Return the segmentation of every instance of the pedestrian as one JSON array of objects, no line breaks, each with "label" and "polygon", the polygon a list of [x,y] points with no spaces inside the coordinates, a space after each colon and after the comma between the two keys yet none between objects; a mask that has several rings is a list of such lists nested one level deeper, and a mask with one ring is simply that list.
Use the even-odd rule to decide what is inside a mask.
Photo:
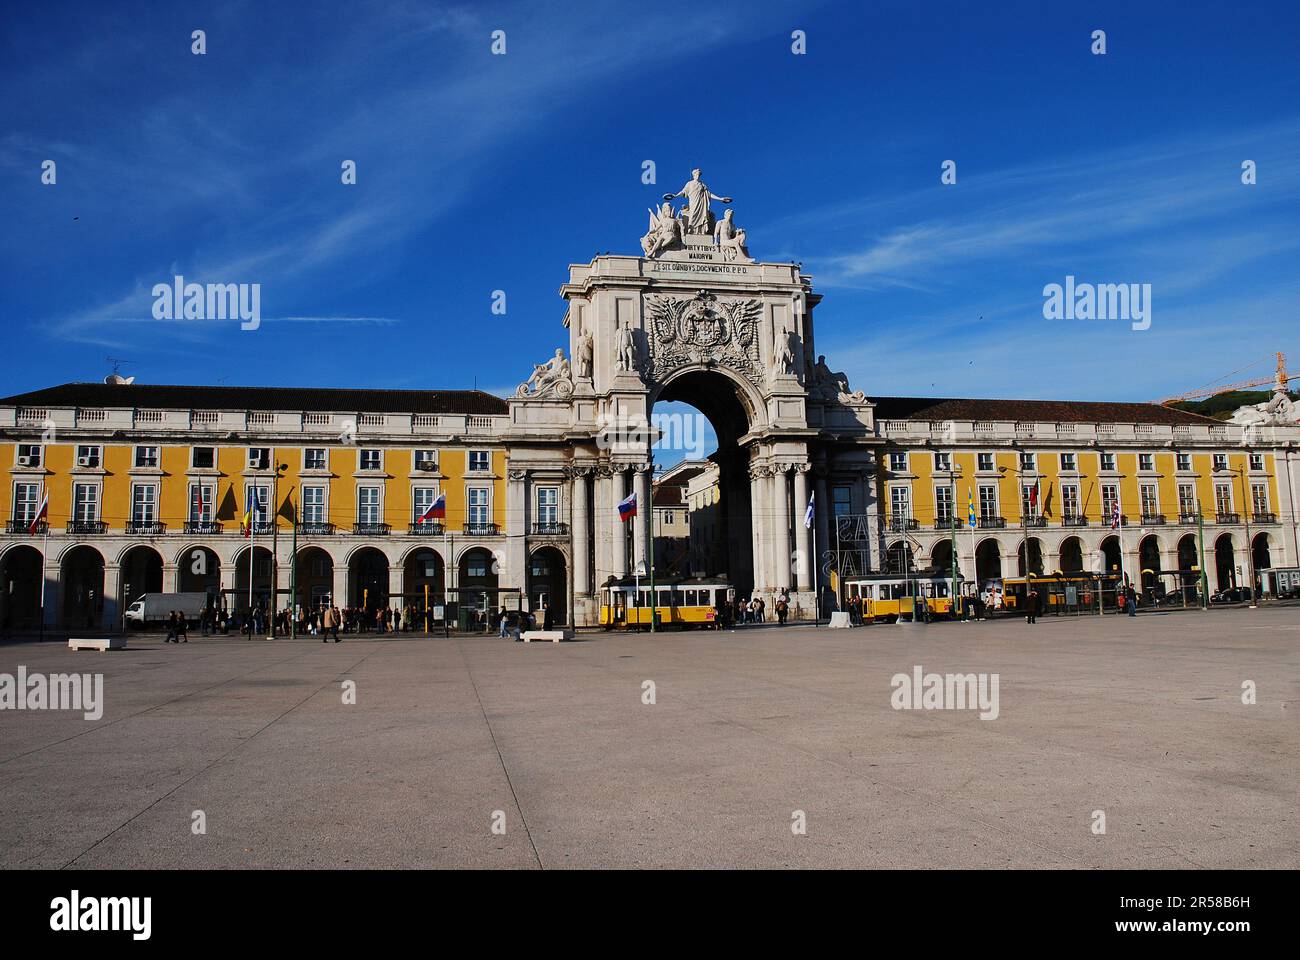
[{"label": "pedestrian", "polygon": [[788,603],[783,596],[777,600],[775,607],[779,626],[785,626],[788,612]]},{"label": "pedestrian", "polygon": [[508,623],[509,619],[507,610],[505,606],[501,605],[497,614],[498,632],[499,639],[507,637],[508,631]]},{"label": "pedestrian", "polygon": [[551,631],[554,627],[554,613],[548,602],[543,602],[543,625],[542,629],[545,631]]},{"label": "pedestrian", "polygon": [[1135,617],[1137,605],[1136,602],[1136,592],[1131,584],[1126,588],[1127,612],[1130,617]]},{"label": "pedestrian", "polygon": [[1036,618],[1038,610],[1038,594],[1035,588],[1031,586],[1026,597],[1025,612],[1026,610],[1026,623],[1031,624],[1036,623]]},{"label": "pedestrian", "polygon": [[176,613],[174,610],[169,612],[167,623],[167,632],[164,642],[176,642],[177,637],[176,618]]},{"label": "pedestrian", "polygon": [[187,622],[185,614],[178,610],[176,614],[177,618],[176,630],[178,638],[178,642],[188,643],[187,628]]}]

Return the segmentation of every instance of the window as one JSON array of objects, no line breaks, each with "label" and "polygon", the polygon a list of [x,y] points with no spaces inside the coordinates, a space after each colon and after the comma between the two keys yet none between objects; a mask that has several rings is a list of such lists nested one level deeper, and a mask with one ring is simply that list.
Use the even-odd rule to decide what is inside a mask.
[{"label": "window", "polygon": [[1025,471],[1036,471],[1036,454],[1029,452],[1020,452],[1019,457],[1020,470]]},{"label": "window", "polygon": [[1077,470],[1077,458],[1075,453],[1061,453],[1060,458],[1062,471],[1072,472]]},{"label": "window", "polygon": [[1077,484],[1061,484],[1062,514],[1067,517],[1080,517],[1081,512],[1079,488]]},{"label": "window", "polygon": [[192,468],[197,469],[210,469],[216,467],[215,452],[215,447],[192,447]]},{"label": "window", "polygon": [[1252,500],[1252,515],[1257,516],[1264,514],[1269,513],[1269,501],[1267,488],[1266,484],[1261,483],[1251,484]]},{"label": "window", "polygon": [[997,495],[997,487],[992,485],[982,485],[978,488],[980,512],[980,519],[991,519],[998,516]]},{"label": "window", "polygon": [[94,484],[79,484],[74,484],[73,520],[78,521],[97,521],[99,517],[99,487]]},{"label": "window", "polygon": [[35,483],[17,483],[14,488],[14,496],[13,517],[16,522],[29,525],[34,519],[39,506],[39,485]]},{"label": "window", "polygon": [[42,447],[37,444],[17,444],[17,464],[24,466],[40,466],[42,462]]},{"label": "window", "polygon": [[465,562],[466,578],[485,578],[488,574],[488,560],[487,556],[480,552],[474,552]]},{"label": "window", "polygon": [[215,492],[215,485],[195,483],[189,486],[189,497],[188,518],[191,522],[198,523],[212,522],[213,516],[213,507]]},{"label": "window", "polygon": [[97,445],[78,445],[76,453],[76,466],[87,468],[98,468],[101,464],[101,447]]},{"label": "window", "polygon": [[832,490],[832,496],[833,514],[837,517],[849,515],[852,510],[852,505],[851,488],[848,486],[835,486]]},{"label": "window", "polygon": [[1230,514],[1232,511],[1232,493],[1230,484],[1215,484],[1215,494],[1216,512],[1219,514]]},{"label": "window", "polygon": [[382,469],[382,451],[378,449],[362,449],[360,452],[359,469],[364,471],[368,470],[375,471]]},{"label": "window", "polygon": [[416,521],[428,511],[437,498],[437,490],[432,487],[415,487],[413,491],[413,520]]},{"label": "window", "polygon": [[325,497],[327,488],[323,485],[312,485],[302,487],[302,519],[304,523],[313,524],[323,524],[327,522],[326,503]]},{"label": "window", "polygon": [[1249,469],[1253,471],[1262,471],[1264,468],[1264,457],[1262,453],[1249,453]]},{"label": "window", "polygon": [[1189,471],[1192,469],[1191,460],[1191,455],[1186,453],[1178,453],[1176,456],[1176,469],[1179,471]]},{"label": "window", "polygon": [[[675,513],[671,510],[665,510],[662,514],[662,523],[665,525],[672,525]],[[540,513],[540,504],[539,506],[539,515]]]},{"label": "window", "polygon": [[1228,470],[1228,458],[1226,454],[1221,454],[1217,453],[1213,455],[1213,470]]},{"label": "window", "polygon": [[132,506],[131,519],[134,524],[147,524],[155,522],[157,518],[157,487],[152,484],[134,484],[132,490]]},{"label": "window", "polygon": [[935,487],[936,521],[949,526],[953,518],[954,505],[952,488],[948,486],[939,486]]},{"label": "window", "polygon": [[1198,512],[1194,486],[1191,484],[1179,484],[1177,488],[1179,507],[1179,511],[1181,515],[1192,515]]},{"label": "window", "polygon": [[304,470],[317,470],[322,471],[327,469],[327,454],[325,448],[306,448],[304,452]]},{"label": "window", "polygon": [[890,488],[891,502],[890,511],[891,519],[896,522],[905,520],[911,517],[911,506],[910,487],[903,485],[897,485]]},{"label": "window", "polygon": [[977,468],[981,471],[991,471],[995,469],[994,462],[994,454],[990,453],[977,453]]},{"label": "window", "polygon": [[413,452],[413,461],[414,469],[418,471],[423,470],[431,471],[436,470],[436,455],[434,450],[422,450],[418,449]]},{"label": "window", "polygon": [[1119,502],[1118,485],[1114,484],[1103,484],[1101,488],[1103,521],[1107,523],[1111,522],[1118,509]]},{"label": "window", "polygon": [[321,577],[330,575],[332,572],[332,562],[329,557],[316,553],[312,555],[310,570],[313,577]]},{"label": "window", "polygon": [[1039,510],[1041,505],[1038,501],[1037,485],[1033,484],[1022,484],[1022,515],[1030,518],[1039,516]]},{"label": "window", "polygon": [[935,457],[935,471],[946,472],[952,470],[951,459],[951,454],[946,452],[936,452]]},{"label": "window", "polygon": [[358,491],[358,499],[357,522],[363,524],[377,524],[382,522],[380,507],[381,487],[377,486],[359,486]]},{"label": "window", "polygon": [[246,487],[244,505],[246,510],[251,506],[251,520],[256,525],[263,525],[268,522],[269,512],[268,508],[270,497],[270,488],[266,486],[250,485]]},{"label": "window", "polygon": [[159,466],[159,448],[156,446],[136,446],[134,452],[134,457],[133,466],[139,468],[155,468]]},{"label": "window", "polygon": [[486,487],[472,487],[467,489],[468,509],[468,523],[474,526],[485,526],[490,523],[490,490]]},{"label": "window", "polygon": [[[559,519],[559,487],[538,487],[536,493],[537,498],[536,513],[538,522],[545,525],[555,525]],[[665,515],[665,522],[672,523],[672,514],[670,510]]]},{"label": "window", "polygon": [[489,452],[484,450],[471,450],[468,454],[468,470],[471,472],[487,472],[490,468],[490,463]]},{"label": "window", "polygon": [[1100,469],[1103,471],[1116,471],[1116,461],[1114,453],[1101,452],[1100,457]]},{"label": "window", "polygon": [[1144,517],[1154,516],[1158,514],[1157,489],[1155,484],[1142,484],[1139,489],[1140,497],[1141,512]]},{"label": "window", "polygon": [[1154,455],[1149,453],[1139,453],[1138,457],[1138,461],[1139,470],[1146,471],[1150,471],[1154,470]]},{"label": "window", "polygon": [[247,452],[247,465],[248,469],[264,470],[269,468],[270,460],[269,448],[249,448]]}]

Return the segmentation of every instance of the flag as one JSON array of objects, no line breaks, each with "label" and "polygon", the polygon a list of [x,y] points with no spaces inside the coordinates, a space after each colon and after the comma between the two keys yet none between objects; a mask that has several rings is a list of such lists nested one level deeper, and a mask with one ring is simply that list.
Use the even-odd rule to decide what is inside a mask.
[{"label": "flag", "polygon": [[968,520],[969,526],[972,530],[977,527],[977,522],[975,504],[973,497],[973,488],[968,488]]},{"label": "flag", "polygon": [[436,519],[441,519],[445,518],[445,494],[440,492],[430,505],[417,519],[417,523],[420,524]]},{"label": "flag", "polygon": [[241,520],[241,532],[245,538],[249,537],[252,532],[252,523],[254,512],[253,502],[256,495],[255,488],[249,487],[246,491],[245,507],[243,516]]},{"label": "flag", "polygon": [[618,503],[617,508],[620,520],[624,522],[637,515],[636,493],[634,492]]},{"label": "flag", "polygon": [[813,525],[815,512],[814,508],[815,496],[815,490],[810,496],[804,516],[804,525],[806,529],[811,529]]},{"label": "flag", "polygon": [[43,490],[43,498],[29,526],[28,531],[29,534],[34,534],[37,530],[41,521],[48,517],[48,493]]},{"label": "flag", "polygon": [[203,518],[203,493],[201,484],[195,484],[193,487],[192,520],[199,523]]},{"label": "flag", "polygon": [[1040,481],[1036,480],[1033,485],[1029,487],[1028,494],[1028,500],[1031,516],[1036,516],[1038,511],[1039,491],[1039,485]]},{"label": "flag", "polygon": [[1121,522],[1119,505],[1118,500],[1115,500],[1112,505],[1111,529],[1117,529]]}]

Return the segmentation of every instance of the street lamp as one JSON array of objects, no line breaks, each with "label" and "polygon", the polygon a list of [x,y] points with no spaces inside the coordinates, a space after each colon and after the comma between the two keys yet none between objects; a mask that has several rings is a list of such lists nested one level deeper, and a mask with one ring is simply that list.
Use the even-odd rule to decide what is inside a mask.
[{"label": "street lamp", "polygon": [[1242,514],[1245,525],[1245,544],[1248,562],[1250,599],[1249,608],[1257,609],[1257,594],[1256,573],[1253,556],[1253,546],[1250,528],[1250,514],[1251,502],[1248,497],[1248,491],[1246,483],[1246,467],[1233,468],[1233,472],[1240,477],[1242,484]]},{"label": "street lamp", "polygon": [[[272,546],[270,600],[268,614],[270,632],[269,639],[275,639],[278,598],[278,484],[282,471],[289,469],[287,463],[276,464],[273,477],[273,488],[271,502],[269,506],[269,517],[272,527]],[[255,518],[250,518],[250,522],[255,522]]]}]

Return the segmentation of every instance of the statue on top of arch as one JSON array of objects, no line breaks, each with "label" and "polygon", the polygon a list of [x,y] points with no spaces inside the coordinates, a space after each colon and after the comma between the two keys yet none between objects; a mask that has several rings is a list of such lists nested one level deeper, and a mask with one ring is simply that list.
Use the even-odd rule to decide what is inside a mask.
[{"label": "statue on top of arch", "polygon": [[[691,179],[677,193],[665,193],[658,211],[650,210],[648,232],[640,239],[644,254],[649,259],[655,259],[664,252],[683,249],[691,238],[703,238],[716,246],[723,260],[727,262],[751,262],[746,245],[746,231],[733,223],[733,211],[729,209],[721,220],[716,218],[711,208],[711,200],[730,205],[732,198],[713,194],[701,178],[702,169],[694,168]],[[674,210],[672,201],[682,197],[688,202],[679,210]]]}]

